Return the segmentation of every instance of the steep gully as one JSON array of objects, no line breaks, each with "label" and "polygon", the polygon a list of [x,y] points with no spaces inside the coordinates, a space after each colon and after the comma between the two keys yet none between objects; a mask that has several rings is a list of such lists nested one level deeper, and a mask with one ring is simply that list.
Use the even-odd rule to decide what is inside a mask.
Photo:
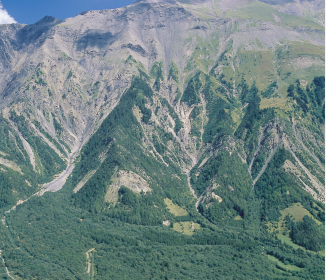
[{"label": "steep gully", "polygon": [[296,118],[292,118],[292,128],[297,141],[299,142],[304,149],[310,156],[314,158],[314,159],[322,170],[324,170],[324,166],[322,165],[320,161],[315,154],[306,147],[303,142],[300,132],[297,128],[297,123],[295,119]]},{"label": "steep gully", "polygon": [[78,138],[77,143],[68,157],[68,163],[66,168],[57,178],[52,181],[48,183],[43,185],[43,190],[39,192],[38,196],[39,195],[43,195],[42,194],[47,191],[55,192],[61,189],[65,183],[67,179],[72,172],[74,168],[73,162],[76,157],[82,146],[82,141]]},{"label": "steep gully", "polygon": [[[49,191],[54,192],[59,191],[63,186],[74,168],[73,162],[76,157],[82,146],[82,142],[79,140],[77,140],[77,144],[74,148],[71,154],[69,154],[67,167],[66,168],[56,179],[49,183],[43,185],[43,189],[40,191],[34,194],[27,199],[23,201],[20,201],[14,206],[9,210],[5,212],[5,214],[9,213],[14,210],[16,210],[16,206],[23,203],[27,201],[32,197],[36,195],[38,196],[42,196],[45,192]],[[1,257],[7,274],[11,279],[16,279],[11,276],[9,271],[7,267],[6,266],[4,258]],[[7,228],[6,223],[6,216],[4,216],[2,220],[2,222]],[[88,259],[88,267],[90,267],[90,263]],[[1,249],[0,251],[0,257],[1,255]]]},{"label": "steep gully", "polygon": [[[17,202],[17,204],[7,211],[5,212],[3,217],[1,220],[4,226],[8,228],[8,225],[6,225],[6,215],[12,211],[16,210],[16,206],[24,203],[34,196],[42,196],[46,191],[54,192],[59,191],[64,185],[67,179],[72,172],[74,168],[74,161],[79,153],[81,149],[91,135],[92,130],[89,128],[93,125],[89,118],[88,122],[81,136],[79,137],[75,136],[72,132],[68,131],[75,139],[75,144],[71,152],[68,156],[67,161],[67,165],[66,169],[59,174],[57,178],[50,182],[43,185],[43,189],[32,195],[24,201],[21,200]],[[29,144],[23,137],[19,131],[13,123],[9,120],[12,128],[16,131],[23,143],[24,148],[26,151],[29,157],[34,170],[35,170],[35,157],[33,152]],[[1,257],[5,267],[7,274],[11,279],[16,279],[11,276],[9,271],[5,264],[5,260]],[[88,265],[87,272],[90,268],[89,254],[92,250],[86,253]],[[113,106],[112,109],[119,103],[119,99]],[[0,248],[0,257],[2,252]]]},{"label": "steep gully", "polygon": [[[43,189],[40,191],[34,194],[27,199],[23,201],[18,201],[18,203],[9,210],[4,213],[7,214],[14,210],[16,210],[16,206],[23,203],[27,201],[32,197],[36,195],[38,196],[42,196],[45,192],[49,191],[54,192],[59,191],[63,186],[74,168],[73,162],[76,157],[82,146],[83,142],[81,139],[76,139],[76,143],[72,151],[69,155],[68,159],[68,163],[66,169],[54,180],[53,181],[43,185]],[[4,258],[1,255],[2,250],[0,250],[0,256],[4,265],[7,275],[12,279],[16,279],[11,276],[9,271],[7,267],[6,266]],[[3,223],[5,227],[9,227],[6,224],[6,216],[4,215],[2,219],[2,223]],[[27,143],[25,139],[24,139],[26,143]],[[89,263],[88,266],[90,265]]]},{"label": "steep gully", "polygon": [[[84,139],[88,137],[82,137],[78,139],[76,138],[76,143],[72,151],[68,156],[67,162],[68,161],[66,169],[57,176],[57,178],[50,182],[43,185],[43,189],[30,197],[24,201],[21,201],[17,204],[21,204],[25,202],[35,195],[42,196],[46,191],[54,192],[59,191],[64,185],[67,179],[72,172],[74,168],[74,164],[73,163],[81,148],[85,141]],[[178,141],[182,147],[183,151],[191,158],[192,163],[190,169],[184,170],[187,176],[188,184],[190,191],[196,200],[196,209],[198,213],[198,207],[204,198],[206,194],[209,189],[205,190],[203,194],[198,198],[194,190],[191,185],[190,178],[190,170],[197,164],[200,154],[193,154],[187,149],[179,138],[180,137],[175,137],[180,141]],[[253,182],[253,187],[260,177],[264,172],[268,164],[275,153],[281,142],[280,135],[277,135],[278,140],[276,146],[272,150],[264,165],[259,173]],[[22,139],[24,147],[27,151],[34,168],[35,164],[34,155],[29,145],[19,132],[16,127],[12,123],[12,126]],[[258,146],[251,161],[249,165],[249,172],[251,175],[251,171],[254,160],[258,155],[261,148],[261,143],[263,136],[263,131],[261,131],[258,142]],[[86,253],[87,259],[87,273],[90,273],[90,266],[89,253],[93,250],[91,250]],[[206,114],[206,105],[203,101],[204,108],[201,133],[203,133],[204,125],[204,117]],[[11,279],[15,279],[10,275],[8,268],[5,266],[7,274]],[[5,212],[7,213],[16,209],[16,205],[9,210]],[[201,137],[201,147],[203,143],[203,141]],[[1,257],[4,264],[5,265],[4,259]],[[204,100],[203,95],[200,99]],[[5,222],[5,216],[3,220]],[[303,144],[301,140],[301,144]],[[1,256],[1,249],[0,254]]]}]

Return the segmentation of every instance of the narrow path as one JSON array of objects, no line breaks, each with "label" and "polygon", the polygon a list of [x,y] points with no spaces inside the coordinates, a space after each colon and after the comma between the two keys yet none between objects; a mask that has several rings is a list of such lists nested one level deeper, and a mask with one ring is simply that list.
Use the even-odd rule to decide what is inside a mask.
[{"label": "narrow path", "polygon": [[2,250],[0,250],[0,255],[3,263],[6,270],[6,272],[8,276],[9,278],[10,276],[10,278],[15,280],[16,279],[12,277],[9,272],[8,268],[6,266],[4,258],[1,256]]},{"label": "narrow path", "polygon": [[91,278],[92,280],[92,275],[89,273],[91,273],[91,266],[92,266],[90,258],[91,254],[91,252],[95,250],[95,248],[93,248],[91,249],[86,252],[87,264],[87,273],[90,274],[90,280]]}]

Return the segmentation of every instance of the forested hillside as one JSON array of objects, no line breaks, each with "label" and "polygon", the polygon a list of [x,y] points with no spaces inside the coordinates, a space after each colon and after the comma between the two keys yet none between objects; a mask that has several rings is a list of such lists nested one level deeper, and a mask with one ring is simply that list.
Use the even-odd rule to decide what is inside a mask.
[{"label": "forested hillside", "polygon": [[84,12],[76,17],[63,20],[47,17],[32,25],[0,25],[0,237],[0,279],[291,279],[325,279],[325,98],[323,1],[237,1],[156,1],[146,0],[120,9]]}]

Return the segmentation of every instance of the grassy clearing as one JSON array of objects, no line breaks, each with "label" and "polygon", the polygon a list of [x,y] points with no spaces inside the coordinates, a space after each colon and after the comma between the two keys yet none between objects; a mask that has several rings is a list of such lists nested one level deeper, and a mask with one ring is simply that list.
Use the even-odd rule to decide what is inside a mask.
[{"label": "grassy clearing", "polygon": [[203,13],[208,14],[215,14],[214,11],[215,13],[214,9],[209,9],[203,5],[200,5],[202,6],[197,9],[197,10]]},{"label": "grassy clearing", "polygon": [[292,206],[281,211],[280,211],[282,215],[282,219],[286,218],[285,217],[285,216],[290,215],[290,216],[295,222],[302,221],[304,216],[307,215],[311,218],[319,225],[323,224],[322,223],[313,217],[308,210],[305,209],[301,204],[302,203],[295,203],[297,204],[293,204]]},{"label": "grassy clearing", "polygon": [[303,269],[301,268],[300,268],[294,265],[286,265],[279,260],[273,256],[269,255],[267,255],[268,259],[274,262],[280,267],[287,270],[292,271],[298,271]]},{"label": "grassy clearing", "polygon": [[[324,61],[324,55],[325,51],[324,46],[313,45],[308,42],[283,42],[275,51],[269,50],[265,51],[259,50],[253,50],[247,51],[239,48],[235,61],[237,61],[235,68],[235,78],[238,83],[243,76],[250,86],[255,80],[257,88],[263,92],[273,81],[277,81],[278,85],[276,92],[281,98],[270,98],[262,99],[261,105],[261,109],[272,107],[281,108],[284,110],[288,110],[286,103],[287,90],[289,85],[293,83],[298,79],[301,80],[312,81],[314,77],[323,75],[325,70]],[[223,73],[227,76],[231,76],[223,65]]]},{"label": "grassy clearing", "polygon": [[275,69],[273,60],[273,56],[274,56],[272,51],[264,51],[252,50],[250,51],[242,51],[237,54],[237,57],[239,61],[238,65],[235,69],[236,73],[236,80],[240,81],[243,76],[250,86],[255,80],[256,85],[259,90],[265,90],[271,82],[277,80],[277,75]]},{"label": "grassy clearing", "polygon": [[212,7],[212,8],[214,11],[216,15],[216,16],[220,17],[222,15],[222,11],[219,10],[218,5],[217,6],[215,2],[213,6]]},{"label": "grassy clearing", "polygon": [[309,81],[313,79],[316,76],[324,75],[325,68],[324,65],[324,56],[325,50],[324,46],[314,45],[308,42],[284,42],[284,44],[275,50],[275,58],[278,62],[277,68],[278,74],[282,81],[283,81],[288,85],[295,82],[296,79],[303,79]]},{"label": "grassy clearing", "polygon": [[[313,251],[307,250],[303,247],[296,244],[292,241],[289,235],[289,231],[285,224],[285,218],[288,214],[294,222],[297,222],[302,221],[304,216],[306,215],[313,219],[318,225],[321,225],[322,223],[313,217],[311,213],[302,206],[301,203],[296,203],[291,206],[285,209],[280,211],[281,215],[282,215],[279,220],[278,222],[268,222],[267,224],[268,228],[268,232],[275,233],[278,239],[295,249],[301,249],[316,254],[316,252]],[[319,251],[318,254],[323,255],[325,255],[325,251]]]},{"label": "grassy clearing", "polygon": [[237,216],[233,219],[238,221],[240,220],[243,220],[243,218],[239,215]]},{"label": "grassy clearing", "polygon": [[286,236],[282,234],[277,234],[278,239],[290,246],[294,248],[295,249],[299,249],[299,248],[303,250],[307,250],[305,248],[296,244],[292,242],[291,238],[288,236]]},{"label": "grassy clearing", "polygon": [[225,75],[223,79],[227,82],[232,84],[233,82],[234,76],[235,74],[233,69],[229,63],[227,61],[227,63],[223,65],[222,72]]},{"label": "grassy clearing", "polygon": [[193,234],[195,230],[199,230],[200,229],[200,225],[199,224],[187,221],[188,222],[184,222],[174,223],[173,226],[173,230],[174,230],[183,234],[190,235],[192,235]]},{"label": "grassy clearing", "polygon": [[283,52],[279,53],[281,59],[289,59],[298,57],[311,56],[315,56],[324,59],[325,53],[325,47],[321,45],[316,45],[312,44],[309,42],[291,42],[288,46]]},{"label": "grassy clearing", "polygon": [[[278,25],[290,27],[295,27],[302,26],[314,29],[320,30],[324,30],[324,28],[313,20],[308,18],[306,18],[290,15],[276,11],[272,6],[259,2],[254,2],[254,3],[243,8],[236,10],[230,10],[225,13],[224,18],[238,18],[243,20],[250,19],[257,19],[263,21],[268,21]],[[275,22],[276,16],[281,20],[279,22]]]},{"label": "grassy clearing", "polygon": [[0,155],[5,156],[9,156],[7,153],[0,151]]},{"label": "grassy clearing", "polygon": [[283,25],[291,27],[295,27],[302,26],[314,29],[320,30],[324,30],[324,28],[313,20],[314,19],[305,18],[291,15],[283,13],[277,13],[281,20],[280,25]]},{"label": "grassy clearing", "polygon": [[280,108],[286,111],[289,109],[286,104],[287,100],[287,98],[283,96],[280,98],[272,98],[266,99],[268,98],[262,98],[260,106],[260,109],[271,108]]},{"label": "grassy clearing", "polygon": [[231,111],[231,116],[236,128],[240,125],[242,119],[241,118],[241,111],[239,109],[235,109]]},{"label": "grassy clearing", "polygon": [[190,57],[189,57],[187,66],[185,70],[188,71],[192,71],[195,65],[198,69],[199,69],[205,73],[208,73],[215,63],[214,55],[218,52],[219,40],[219,35],[218,33],[214,33],[211,37],[204,40],[200,37],[196,35],[196,47],[194,51]]},{"label": "grassy clearing", "polygon": [[318,225],[322,224],[322,223],[314,218],[311,213],[302,206],[301,203],[297,203],[285,209],[280,211],[281,215],[282,215],[279,220],[278,222],[268,222],[267,225],[269,229],[270,232],[275,233],[278,235],[281,235],[288,236],[288,230],[286,226],[284,221],[286,216],[289,215],[291,219],[295,222],[302,221],[304,216],[306,215],[313,219]]},{"label": "grassy clearing", "polygon": [[215,19],[215,15],[211,14],[203,13],[202,11],[196,10],[198,11],[189,10],[189,12],[193,13],[193,14],[199,18],[200,18],[208,22],[209,20],[214,19]]},{"label": "grassy clearing", "polygon": [[188,211],[187,213],[186,209],[182,208],[176,204],[173,203],[171,199],[165,198],[164,201],[170,213],[171,213],[175,216],[184,216],[188,215]]},{"label": "grassy clearing", "polygon": [[274,21],[274,17],[272,13],[275,12],[275,9],[269,5],[259,2],[254,2],[253,4],[249,5],[248,6],[241,9],[235,10],[230,10],[225,13],[224,17],[229,18],[237,18],[245,20],[246,19],[251,19],[253,18],[258,19],[264,21]]}]

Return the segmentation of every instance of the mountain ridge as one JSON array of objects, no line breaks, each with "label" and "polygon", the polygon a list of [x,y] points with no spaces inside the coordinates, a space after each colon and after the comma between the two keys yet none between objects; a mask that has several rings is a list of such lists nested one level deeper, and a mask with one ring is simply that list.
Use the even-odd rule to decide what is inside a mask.
[{"label": "mountain ridge", "polygon": [[[308,7],[322,5],[321,1],[300,1],[271,5],[257,1],[240,1],[229,6],[229,1],[207,1],[187,3],[156,1],[138,1],[128,6],[112,10],[91,11],[63,20],[47,17],[32,25],[0,25],[0,177],[0,210],[4,216],[0,231],[7,236],[5,249],[24,263],[27,258],[12,251],[11,245],[27,249],[43,261],[46,268],[51,253],[40,247],[33,238],[37,235],[46,248],[45,236],[34,228],[33,219],[47,233],[54,234],[45,227],[57,228],[61,222],[53,218],[60,214],[66,222],[68,213],[73,213],[67,232],[59,234],[65,242],[77,234],[90,248],[83,248],[74,241],[72,257],[79,260],[73,266],[73,273],[64,272],[72,278],[78,274],[81,279],[104,279],[109,276],[99,265],[112,268],[109,260],[104,264],[99,256],[109,254],[104,244],[139,244],[155,252],[157,244],[168,246],[171,235],[180,246],[224,246],[230,246],[240,254],[242,243],[253,259],[259,259],[275,277],[286,277],[295,270],[299,279],[313,272],[321,278],[322,272],[317,263],[324,248],[321,238],[324,222],[324,127],[325,120],[324,25]],[[298,265],[304,259],[297,247],[312,255],[313,263]],[[307,228],[316,233],[304,239],[300,233],[301,228]],[[278,260],[283,271],[269,266],[272,257]],[[85,219],[90,229],[77,233]],[[300,18],[293,9],[311,11]],[[268,249],[268,258],[261,252],[261,243]],[[259,273],[250,272],[251,277],[264,277],[259,267]],[[96,269],[89,263],[91,255],[95,256]],[[80,265],[87,254],[87,269]],[[306,213],[298,218],[293,209]],[[295,265],[289,269],[285,256]],[[32,227],[31,236],[27,238],[28,224]],[[57,260],[62,251],[53,249]],[[22,277],[14,267],[15,277]],[[99,251],[88,254],[91,247]],[[66,270],[68,263],[59,261]],[[39,278],[50,277],[38,272]],[[243,242],[241,235],[251,241]],[[128,227],[128,233],[119,230]],[[127,269],[140,272],[127,265]],[[106,233],[96,230],[103,227]]]}]

